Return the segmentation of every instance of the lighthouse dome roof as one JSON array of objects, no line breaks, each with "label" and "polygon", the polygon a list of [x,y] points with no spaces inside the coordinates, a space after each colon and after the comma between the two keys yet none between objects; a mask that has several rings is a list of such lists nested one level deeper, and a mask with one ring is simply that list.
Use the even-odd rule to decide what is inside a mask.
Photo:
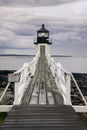
[{"label": "lighthouse dome roof", "polygon": [[49,32],[44,26],[44,25],[43,23],[41,29],[36,32]]}]

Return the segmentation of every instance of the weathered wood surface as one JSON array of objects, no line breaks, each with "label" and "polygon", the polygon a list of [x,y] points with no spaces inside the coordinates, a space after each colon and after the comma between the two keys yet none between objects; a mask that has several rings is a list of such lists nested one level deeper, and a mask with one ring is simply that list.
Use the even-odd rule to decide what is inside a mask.
[{"label": "weathered wood surface", "polygon": [[83,125],[82,121],[80,119],[71,106],[59,105],[33,105],[25,106],[19,105],[21,106],[16,106],[9,112],[7,117],[4,122],[0,127],[0,130],[87,130],[87,127]]},{"label": "weathered wood surface", "polygon": [[45,57],[45,56],[42,55],[39,59],[38,62],[36,72],[24,95],[22,100],[22,104],[26,105],[31,104],[51,104],[49,105],[56,104],[63,104],[63,99],[61,95],[60,91],[59,91],[54,79],[53,75],[52,74],[49,66]]}]

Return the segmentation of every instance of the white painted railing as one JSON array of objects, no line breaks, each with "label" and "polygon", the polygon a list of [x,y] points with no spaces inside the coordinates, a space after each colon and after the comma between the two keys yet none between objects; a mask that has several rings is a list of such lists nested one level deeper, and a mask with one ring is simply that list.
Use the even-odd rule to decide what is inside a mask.
[{"label": "white painted railing", "polygon": [[73,75],[71,73],[71,77],[74,82],[75,85],[83,101],[85,105],[72,105],[72,106],[76,112],[87,112],[87,102],[82,93]]},{"label": "white painted railing", "polygon": [[0,102],[1,102],[6,93],[7,90],[10,84],[11,83],[8,83],[2,94],[0,98]]},{"label": "white painted railing", "polygon": [[[12,106],[13,105],[0,105],[0,112],[7,112],[11,110]],[[9,87],[10,83],[8,83],[1,95],[0,99],[0,103],[1,103]]]},{"label": "white painted railing", "polygon": [[64,104],[69,105],[71,105],[70,94],[70,85],[71,87],[70,82],[70,75],[67,71],[63,69],[60,63],[56,63],[53,58],[51,58],[48,54],[46,55],[47,59],[49,65],[53,75],[55,79],[55,81],[61,94],[62,94],[64,100]]},{"label": "white painted railing", "polygon": [[[31,80],[32,77],[34,76],[36,68],[37,62],[38,62],[39,54],[36,54],[36,55],[33,60],[29,63],[24,63],[22,69],[21,67],[18,71],[14,72],[14,76],[15,74],[18,78],[16,79],[20,79],[16,82],[15,82],[14,97],[14,101],[13,105],[7,105],[0,105],[0,112],[7,112],[11,110],[12,106],[14,105],[18,105],[21,104],[22,97]],[[10,84],[10,82],[9,82],[3,92],[0,98],[0,102],[1,102],[5,95],[7,91]]]},{"label": "white painted railing", "polygon": [[82,93],[75,79],[73,75],[71,73],[71,76],[75,84],[77,89],[79,92],[79,93],[81,96],[86,106],[87,104],[87,102]]},{"label": "white painted railing", "polygon": [[8,112],[12,109],[13,105],[0,105],[0,112]]},{"label": "white painted railing", "polygon": [[[52,58],[47,54],[46,53],[46,57],[51,70],[53,75],[55,79],[55,81],[59,90],[59,91],[62,95],[64,100],[64,104],[66,105],[70,105],[74,108],[76,112],[87,112],[87,102],[82,93],[75,79],[72,74],[67,71],[64,69],[62,67],[60,63],[56,63],[53,58]],[[74,83],[83,101],[85,105],[82,106],[74,105],[73,106],[71,102],[71,81],[72,79]]]},{"label": "white painted railing", "polygon": [[19,81],[15,83],[15,93],[14,91],[15,95],[13,96],[15,96],[14,100],[14,104],[16,105],[21,104],[22,97],[31,80],[32,77],[34,76],[36,68],[37,62],[38,62],[39,54],[37,54],[35,58],[29,63],[24,63],[23,67],[14,73],[14,74],[19,75]]}]

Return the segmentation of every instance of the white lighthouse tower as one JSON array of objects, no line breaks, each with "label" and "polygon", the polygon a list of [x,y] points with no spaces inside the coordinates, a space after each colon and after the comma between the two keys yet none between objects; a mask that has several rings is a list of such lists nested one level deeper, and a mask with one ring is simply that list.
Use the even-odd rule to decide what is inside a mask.
[{"label": "white lighthouse tower", "polygon": [[[43,52],[45,56],[47,52],[50,56],[51,52],[51,44],[53,43],[49,42],[49,32],[44,26],[44,25],[43,23],[41,29],[37,31],[37,41],[33,43],[37,45],[37,49],[40,55],[41,55]],[[42,53],[41,54],[41,52],[42,52]]]}]

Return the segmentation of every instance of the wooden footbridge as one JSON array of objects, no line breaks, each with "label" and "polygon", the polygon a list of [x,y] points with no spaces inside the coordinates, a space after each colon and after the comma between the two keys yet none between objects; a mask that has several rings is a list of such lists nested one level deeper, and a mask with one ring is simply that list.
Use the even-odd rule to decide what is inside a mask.
[{"label": "wooden footbridge", "polygon": [[[74,78],[71,74],[64,70],[60,64],[56,64],[52,58],[50,56],[49,49],[51,44],[48,40],[49,37],[48,32],[44,27],[42,24],[42,28],[38,31],[37,37],[37,41],[39,41],[34,43],[38,45],[38,52],[36,56],[33,60],[33,61],[29,63],[25,63],[22,68],[17,71],[13,74],[13,77],[9,77],[9,82],[11,82],[15,81],[14,101],[13,105],[0,105],[0,111],[4,112],[8,110],[8,115],[5,120],[0,126],[0,130],[86,130],[87,128],[82,122],[80,118],[76,113],[77,112],[87,112],[87,103],[78,86]],[[83,101],[83,105],[75,106],[76,105],[73,106],[71,102],[71,78],[72,78]],[[0,99],[1,102],[8,88],[10,83],[9,83],[5,89]]]},{"label": "wooden footbridge", "polygon": [[49,66],[48,65],[46,58],[43,53],[42,56],[39,57],[38,62],[36,68],[35,76],[33,78],[30,85],[29,86],[26,90],[26,92],[25,92],[23,97],[22,102],[23,105],[36,104],[40,105],[42,104],[46,105],[59,104],[57,105],[63,104],[63,98],[54,80],[54,78],[51,71]]}]

